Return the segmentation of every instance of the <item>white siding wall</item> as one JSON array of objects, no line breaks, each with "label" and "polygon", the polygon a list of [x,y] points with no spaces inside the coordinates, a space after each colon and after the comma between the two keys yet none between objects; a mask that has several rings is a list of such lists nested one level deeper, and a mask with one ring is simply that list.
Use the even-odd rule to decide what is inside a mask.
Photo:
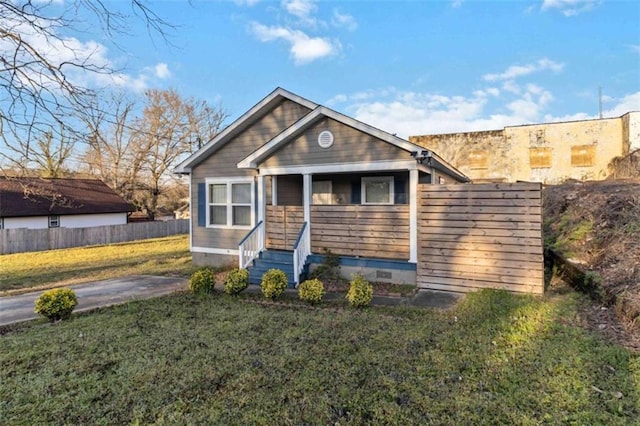
[{"label": "white siding wall", "polygon": [[[60,227],[75,228],[90,227],[108,225],[119,225],[127,223],[127,213],[110,213],[108,214],[65,215],[60,215]],[[5,229],[27,228],[32,229],[37,229],[48,228],[48,216],[35,216],[37,217],[4,218],[4,225]]]}]

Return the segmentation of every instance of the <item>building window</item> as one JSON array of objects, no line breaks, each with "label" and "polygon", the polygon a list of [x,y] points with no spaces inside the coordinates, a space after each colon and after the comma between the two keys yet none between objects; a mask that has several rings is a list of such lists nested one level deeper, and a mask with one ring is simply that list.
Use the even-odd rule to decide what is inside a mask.
[{"label": "building window", "polygon": [[239,180],[224,181],[211,179],[207,181],[208,188],[207,195],[208,214],[207,221],[208,226],[213,227],[251,227],[253,220],[253,182],[250,180]]},{"label": "building window", "polygon": [[574,167],[590,167],[594,166],[595,150],[595,145],[583,145],[579,146],[571,146],[571,165]]},{"label": "building window", "polygon": [[381,177],[363,177],[361,183],[361,194],[362,204],[394,204],[394,180],[393,176],[383,176]]},{"label": "building window", "polygon": [[312,204],[316,205],[320,205],[333,204],[332,187],[332,181],[312,181]]},{"label": "building window", "polygon": [[52,215],[48,217],[48,227],[51,228],[56,228],[60,227],[60,216],[58,215]]},{"label": "building window", "polygon": [[488,169],[489,164],[488,157],[487,153],[483,151],[471,151],[469,154],[469,166],[471,170],[480,169]]},{"label": "building window", "polygon": [[0,218],[0,229],[4,229],[4,218]]},{"label": "building window", "polygon": [[535,148],[530,148],[530,168],[550,168],[552,164],[552,149],[548,147],[539,147]]}]

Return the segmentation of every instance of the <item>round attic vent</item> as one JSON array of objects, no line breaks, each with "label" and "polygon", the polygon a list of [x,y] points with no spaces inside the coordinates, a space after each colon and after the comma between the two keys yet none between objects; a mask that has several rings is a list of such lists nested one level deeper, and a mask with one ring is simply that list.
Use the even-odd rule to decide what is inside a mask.
[{"label": "round attic vent", "polygon": [[327,130],[325,130],[320,133],[318,137],[318,143],[320,147],[324,148],[328,148],[332,146],[334,141],[334,136],[332,132]]}]

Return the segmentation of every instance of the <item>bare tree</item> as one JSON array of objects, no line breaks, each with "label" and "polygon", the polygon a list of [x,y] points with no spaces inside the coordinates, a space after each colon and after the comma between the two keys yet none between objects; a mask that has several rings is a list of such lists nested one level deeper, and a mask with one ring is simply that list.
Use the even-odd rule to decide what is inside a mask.
[{"label": "bare tree", "polygon": [[[97,17],[106,36],[126,32],[132,17],[99,0],[76,0],[60,5],[54,2],[23,0],[0,0],[0,131],[2,138],[0,149],[0,163],[10,164],[11,168],[30,164],[32,155],[39,147],[33,143],[49,133],[55,140],[63,133],[72,138],[83,133],[82,120],[74,119],[91,105],[95,92],[85,83],[87,75],[100,76],[116,72],[101,55],[102,46],[96,43],[82,43],[72,35],[83,30],[82,15]],[[143,0],[129,0],[133,14],[145,22],[149,30],[163,36],[170,26],[153,12]]]},{"label": "bare tree", "polygon": [[48,132],[42,138],[37,139],[37,145],[39,149],[34,153],[33,159],[41,173],[41,177],[59,178],[67,174],[67,161],[71,156],[75,144],[75,140],[64,132],[60,132],[60,140],[56,141],[53,132]]},{"label": "bare tree", "polygon": [[133,202],[146,212],[149,218],[154,219],[158,209],[160,196],[164,191],[171,178],[171,170],[181,158],[197,149],[198,141],[207,141],[213,138],[219,131],[228,114],[220,107],[212,108],[204,101],[196,101],[192,99],[184,99],[174,90],[147,90],[146,95],[146,103],[142,116],[135,123],[135,144],[140,156],[144,157],[143,166],[136,185],[138,190]]},{"label": "bare tree", "polygon": [[171,170],[180,160],[214,137],[221,129],[228,114],[221,106],[212,107],[206,102],[182,97],[174,90],[148,90],[145,94],[145,105],[140,116],[135,116],[135,104],[121,95],[115,96],[106,103],[96,104],[89,109],[84,119],[88,131],[87,148],[82,157],[86,172],[101,179],[151,219],[155,218],[158,208],[164,204],[170,209],[175,209],[175,195],[184,193],[186,185],[172,175]]}]

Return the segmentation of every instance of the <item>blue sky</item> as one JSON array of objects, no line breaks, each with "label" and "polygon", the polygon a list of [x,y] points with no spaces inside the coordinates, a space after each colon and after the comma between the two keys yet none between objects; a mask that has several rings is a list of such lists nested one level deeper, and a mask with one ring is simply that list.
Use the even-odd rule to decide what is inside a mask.
[{"label": "blue sky", "polygon": [[115,84],[133,92],[151,88],[175,88],[182,94],[222,105],[230,112],[230,123],[278,86],[400,136],[496,129],[509,125],[590,118],[598,117],[598,87],[602,87],[604,116],[618,116],[630,110],[640,110],[640,1],[553,0],[517,1],[352,1],[346,2],[295,0],[275,1],[241,0],[200,2],[164,1],[149,2],[154,11],[177,27],[169,35],[170,46],[156,36],[150,37],[138,20],[130,35],[118,38],[119,49],[113,47],[97,32],[74,33],[81,43],[99,42],[101,59],[120,68]]}]

